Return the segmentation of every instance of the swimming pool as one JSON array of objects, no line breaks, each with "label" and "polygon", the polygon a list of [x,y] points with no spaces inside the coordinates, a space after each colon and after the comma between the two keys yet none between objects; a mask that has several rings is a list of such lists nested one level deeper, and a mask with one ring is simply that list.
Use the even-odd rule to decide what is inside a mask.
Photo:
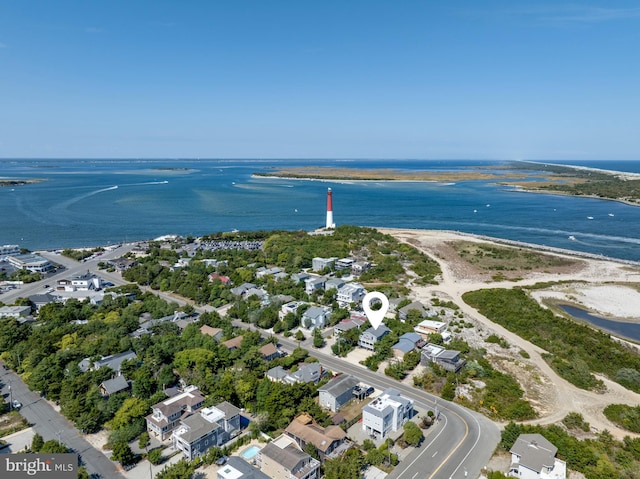
[{"label": "swimming pool", "polygon": [[254,445],[244,450],[241,454],[241,455],[244,459],[249,461],[253,459],[254,457],[261,449],[260,447]]}]

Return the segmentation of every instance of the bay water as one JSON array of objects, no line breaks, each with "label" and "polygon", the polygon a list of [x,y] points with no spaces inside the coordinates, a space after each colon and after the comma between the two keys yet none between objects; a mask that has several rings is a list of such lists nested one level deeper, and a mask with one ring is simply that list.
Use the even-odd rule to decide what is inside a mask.
[{"label": "bay water", "polygon": [[[474,171],[477,166],[500,166],[498,161],[446,160],[203,160],[159,159],[155,160],[0,159],[0,178],[23,179],[39,178],[46,181],[20,186],[0,188],[0,244],[17,244],[32,250],[104,245],[152,238],[168,234],[197,236],[210,233],[237,230],[310,230],[324,226],[327,188],[333,189],[334,221],[338,224],[384,227],[451,230],[591,253],[622,259],[640,261],[640,208],[614,201],[560,195],[527,193],[486,180],[439,183],[435,182],[321,181],[255,177],[253,173],[286,167],[318,165],[331,167],[390,168],[408,171]],[[594,168],[640,173],[640,162],[563,162],[558,163]]]}]

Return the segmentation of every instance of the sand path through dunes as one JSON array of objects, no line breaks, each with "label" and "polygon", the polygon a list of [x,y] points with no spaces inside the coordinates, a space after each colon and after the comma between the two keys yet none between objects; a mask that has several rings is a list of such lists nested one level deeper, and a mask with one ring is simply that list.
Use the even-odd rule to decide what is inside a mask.
[{"label": "sand path through dunes", "polygon": [[[415,230],[379,228],[383,232],[417,248],[438,262],[442,271],[440,284],[425,286],[410,285],[417,300],[429,301],[435,294],[443,294],[459,305],[463,313],[477,322],[489,331],[505,338],[509,343],[531,355],[529,359],[516,358],[518,362],[530,362],[531,373],[539,376],[549,386],[543,388],[545,409],[533,423],[548,424],[560,422],[569,412],[579,412],[593,428],[600,431],[606,429],[619,439],[633,434],[619,428],[608,420],[602,412],[607,405],[617,403],[632,405],[640,404],[640,395],[626,389],[614,382],[599,376],[606,386],[606,391],[602,393],[587,391],[575,387],[557,375],[541,357],[545,350],[523,339],[499,325],[492,322],[462,300],[462,295],[466,292],[486,288],[511,288],[515,286],[533,285],[540,282],[585,281],[585,293],[588,297],[588,288],[615,281],[616,285],[607,284],[606,298],[599,301],[597,310],[613,316],[620,316],[620,303],[625,305],[624,311],[640,311],[640,294],[630,296],[629,289],[620,283],[640,283],[640,268],[612,261],[578,258],[567,254],[566,257],[577,261],[577,266],[569,267],[565,271],[547,272],[523,271],[518,274],[518,279],[493,282],[488,274],[478,271],[457,255],[451,254],[452,249],[446,244],[453,241],[475,241],[488,244],[486,239],[444,231]],[[545,251],[545,254],[562,255]]]}]

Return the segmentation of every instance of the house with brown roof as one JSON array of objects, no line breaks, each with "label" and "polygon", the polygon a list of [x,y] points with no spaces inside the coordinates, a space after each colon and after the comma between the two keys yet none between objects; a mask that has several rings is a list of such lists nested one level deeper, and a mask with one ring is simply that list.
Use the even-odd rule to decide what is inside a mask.
[{"label": "house with brown roof", "polygon": [[338,426],[333,425],[325,428],[316,423],[309,414],[304,413],[293,419],[293,420],[285,430],[285,434],[295,440],[298,445],[303,451],[308,443],[313,444],[319,453],[320,461],[323,462],[327,459],[334,459],[340,456],[354,444],[347,439],[346,432]]},{"label": "house with brown roof", "polygon": [[231,280],[228,276],[222,275],[216,272],[209,274],[209,280],[210,282],[219,281],[223,284],[227,285],[231,284]]},{"label": "house with brown roof", "polygon": [[181,420],[185,419],[203,406],[205,398],[196,386],[188,386],[182,393],[178,394],[152,406],[152,413],[146,417],[147,428],[148,432],[152,433],[163,441],[169,438],[176,427],[180,424]]},{"label": "house with brown roof", "polygon": [[210,326],[206,325],[202,325],[200,329],[201,334],[208,335],[212,337],[217,341],[220,342],[222,338],[223,334],[223,330],[219,328],[214,328]]},{"label": "house with brown roof", "polygon": [[232,351],[240,348],[243,338],[242,334],[239,336],[235,337],[226,341],[222,343],[229,351]]},{"label": "house with brown roof", "polygon": [[262,356],[264,360],[270,361],[277,358],[281,356],[281,352],[275,344],[271,343],[267,343],[260,348],[259,351]]}]

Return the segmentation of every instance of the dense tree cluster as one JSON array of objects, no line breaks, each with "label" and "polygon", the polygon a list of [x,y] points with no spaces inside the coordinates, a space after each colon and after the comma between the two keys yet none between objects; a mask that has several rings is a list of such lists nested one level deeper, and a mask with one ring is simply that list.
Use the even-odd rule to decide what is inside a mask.
[{"label": "dense tree cluster", "polygon": [[554,315],[550,310],[543,308],[522,289],[484,289],[463,294],[463,299],[485,316],[534,344],[545,349],[550,353],[544,357],[559,375],[578,387],[585,389],[601,389],[604,385],[592,373],[599,373],[636,392],[640,392],[640,356],[611,337],[588,326]]},{"label": "dense tree cluster", "polygon": [[[165,399],[164,389],[177,383],[175,371],[188,383],[199,387],[207,397],[207,406],[226,400],[259,414],[261,429],[267,431],[285,427],[297,413],[307,411],[320,422],[326,422],[327,416],[312,399],[317,393],[317,386],[302,384],[286,385],[269,381],[263,377],[268,368],[279,365],[289,369],[308,358],[308,352],[299,348],[288,356],[267,363],[258,352],[262,340],[258,331],[236,331],[228,320],[222,319],[215,313],[203,313],[197,323],[187,326],[181,334],[172,322],[164,325],[152,335],[130,336],[139,326],[139,318],[144,312],[156,317],[166,316],[177,309],[177,305],[169,304],[152,294],[138,292],[136,301],[127,296],[112,298],[108,295],[100,306],[69,300],[65,304],[55,303],[42,307],[38,324],[21,324],[12,319],[0,320],[0,357],[21,375],[30,388],[59,403],[62,413],[84,432],[94,432],[106,427],[109,431],[109,445],[123,454],[123,465],[132,459],[122,447],[145,431],[145,416],[150,413],[152,405]],[[85,358],[95,359],[129,350],[134,350],[139,358],[123,362],[121,370],[124,376],[133,383],[132,390],[103,397],[98,389],[102,382],[113,377],[115,372],[107,367],[82,372],[78,364]],[[200,333],[199,328],[204,324],[223,329],[225,340],[242,333],[243,339],[239,348],[230,351],[211,337]]]},{"label": "dense tree cluster", "polygon": [[[218,280],[210,281],[208,276],[213,272],[229,277],[233,285],[253,282],[265,287],[270,294],[287,294],[299,299],[307,299],[302,285],[291,281],[274,281],[272,277],[254,278],[255,268],[262,266],[276,266],[291,274],[311,267],[313,257],[352,257],[372,263],[372,268],[362,274],[361,281],[365,282],[388,283],[386,294],[397,295],[397,291],[406,289],[401,283],[408,268],[416,274],[418,283],[433,283],[440,272],[438,264],[411,246],[400,243],[392,237],[373,229],[350,226],[339,226],[332,235],[309,235],[303,231],[288,232],[278,231],[259,234],[265,240],[262,249],[198,249],[187,266],[179,268],[171,268],[181,257],[187,254],[183,249],[185,240],[179,240],[169,249],[158,243],[150,242],[146,257],[138,258],[138,264],[124,272],[125,279],[158,290],[175,292],[200,304],[222,305],[234,301],[228,286]],[[331,304],[335,291],[323,297],[313,299],[324,304]],[[207,266],[201,259],[214,258],[219,261],[216,266]],[[329,268],[325,273],[332,273],[338,276],[349,272],[333,271]],[[250,233],[242,233],[241,239],[249,239]]]}]

